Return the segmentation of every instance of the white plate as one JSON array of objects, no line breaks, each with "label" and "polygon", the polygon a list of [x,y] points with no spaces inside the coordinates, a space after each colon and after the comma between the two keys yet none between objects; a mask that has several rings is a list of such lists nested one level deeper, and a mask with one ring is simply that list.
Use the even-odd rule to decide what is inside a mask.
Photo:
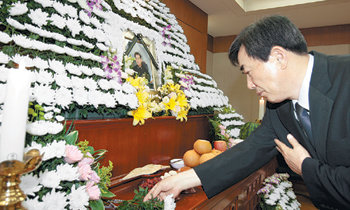
[{"label": "white plate", "polygon": [[182,159],[173,159],[171,160],[170,161],[170,165],[175,169],[179,169],[183,167],[184,167],[184,163]]}]

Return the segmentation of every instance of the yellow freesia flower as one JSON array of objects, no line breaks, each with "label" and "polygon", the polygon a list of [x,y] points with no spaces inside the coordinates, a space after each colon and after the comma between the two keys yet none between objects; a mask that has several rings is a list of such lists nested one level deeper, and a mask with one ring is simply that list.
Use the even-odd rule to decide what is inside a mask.
[{"label": "yellow freesia flower", "polygon": [[175,101],[176,97],[177,96],[174,96],[170,98],[168,103],[164,103],[164,104],[166,108],[166,110],[174,110],[174,109],[176,105],[176,99]]}]

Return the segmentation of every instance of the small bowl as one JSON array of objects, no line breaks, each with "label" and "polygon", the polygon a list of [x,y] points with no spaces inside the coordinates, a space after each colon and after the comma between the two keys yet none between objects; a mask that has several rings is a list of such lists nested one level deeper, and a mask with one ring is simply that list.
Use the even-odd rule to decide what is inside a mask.
[{"label": "small bowl", "polygon": [[183,167],[184,167],[184,161],[181,159],[173,159],[171,160],[170,161],[170,165],[175,169],[179,169]]}]

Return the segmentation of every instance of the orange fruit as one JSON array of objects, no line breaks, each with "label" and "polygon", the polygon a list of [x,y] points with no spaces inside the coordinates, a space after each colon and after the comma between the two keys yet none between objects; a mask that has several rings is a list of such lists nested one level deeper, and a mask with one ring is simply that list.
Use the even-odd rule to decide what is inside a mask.
[{"label": "orange fruit", "polygon": [[210,152],[216,155],[218,155],[222,153],[222,151],[215,149],[214,149]]},{"label": "orange fruit", "polygon": [[183,167],[179,169],[178,168],[178,172],[183,172],[188,170],[192,168],[189,168],[191,167],[185,166]]},{"label": "orange fruit", "polygon": [[200,164],[201,164],[215,157],[216,155],[216,154],[209,152],[211,153],[202,154],[199,160]]},{"label": "orange fruit", "polygon": [[187,151],[186,151],[183,157],[184,164],[189,167],[194,167],[198,165],[199,165],[199,161],[200,155],[194,150],[189,150]]},{"label": "orange fruit", "polygon": [[193,146],[195,151],[200,154],[204,154],[210,152],[212,149],[211,143],[207,140],[203,140],[199,139],[195,141],[194,146]]}]

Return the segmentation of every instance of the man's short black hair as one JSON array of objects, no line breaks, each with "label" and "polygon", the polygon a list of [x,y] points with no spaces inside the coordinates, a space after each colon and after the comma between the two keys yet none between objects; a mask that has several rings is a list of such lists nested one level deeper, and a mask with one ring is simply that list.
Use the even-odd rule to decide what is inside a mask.
[{"label": "man's short black hair", "polygon": [[138,55],[139,55],[140,58],[142,58],[141,54],[139,52],[135,52],[134,55],[135,59],[137,54]]},{"label": "man's short black hair", "polygon": [[307,54],[307,45],[305,40],[299,29],[286,17],[277,15],[273,15],[264,18],[250,25],[243,30],[235,39],[231,45],[229,52],[229,58],[232,64],[236,66],[238,65],[238,53],[241,46],[243,45],[249,57],[260,60],[265,62],[268,60],[270,53],[272,47],[277,46],[282,47],[287,50],[297,54]]}]

